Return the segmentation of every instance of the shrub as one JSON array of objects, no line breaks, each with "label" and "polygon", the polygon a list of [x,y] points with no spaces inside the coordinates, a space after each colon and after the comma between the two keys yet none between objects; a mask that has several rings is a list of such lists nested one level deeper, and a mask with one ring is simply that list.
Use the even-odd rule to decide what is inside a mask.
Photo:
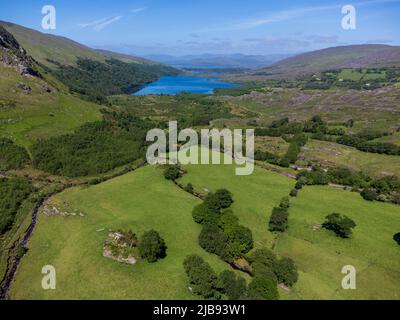
[{"label": "shrub", "polygon": [[288,226],[288,214],[287,209],[282,208],[278,207],[274,207],[269,221],[269,230],[272,231],[277,231],[282,232],[286,230]]},{"label": "shrub", "polygon": [[280,204],[280,208],[285,209],[286,209],[286,210],[290,208],[290,201],[289,197],[285,196],[287,197],[283,197],[281,200]]},{"label": "shrub", "polygon": [[337,213],[334,213],[327,216],[325,221],[322,226],[328,230],[335,232],[337,236],[344,238],[349,238],[352,233],[352,228],[356,227],[356,223],[351,219],[344,215],[341,215]]},{"label": "shrub", "polygon": [[214,271],[209,264],[205,262],[202,258],[196,255],[191,255],[186,258],[183,263],[184,267],[186,273],[189,278],[189,282],[194,293],[200,295],[205,298],[217,298],[218,296],[216,288],[217,288],[217,276]]},{"label": "shrub", "polygon": [[378,194],[374,189],[370,188],[366,188],[361,192],[361,196],[366,200],[368,201],[372,201],[377,200]]},{"label": "shrub", "polygon": [[140,256],[144,259],[151,263],[155,262],[159,259],[166,257],[166,245],[164,241],[160,236],[158,232],[153,230],[144,233],[141,238],[138,245]]},{"label": "shrub", "polygon": [[194,189],[192,184],[190,183],[188,183],[185,188],[185,191],[192,194],[194,193]]},{"label": "shrub", "polygon": [[182,174],[181,171],[180,167],[177,165],[169,165],[164,171],[164,176],[167,180],[171,180],[173,181],[181,177]]},{"label": "shrub", "polygon": [[290,193],[290,196],[293,197],[297,197],[298,193],[298,190],[296,189],[292,189]]}]

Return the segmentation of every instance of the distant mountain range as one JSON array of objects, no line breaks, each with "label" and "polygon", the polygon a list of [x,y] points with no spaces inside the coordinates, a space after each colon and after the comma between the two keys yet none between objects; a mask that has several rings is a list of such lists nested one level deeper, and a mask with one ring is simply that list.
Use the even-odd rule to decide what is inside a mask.
[{"label": "distant mountain range", "polygon": [[299,77],[322,72],[327,70],[349,68],[383,67],[400,66],[400,46],[396,46],[370,44],[366,45],[359,45],[339,46],[297,55],[272,64],[254,72],[254,74],[268,76],[276,78],[286,78]]},{"label": "distant mountain range", "polygon": [[272,64],[278,61],[289,57],[291,55],[285,54],[259,55],[229,54],[203,54],[199,55],[186,55],[182,56],[160,55],[148,55],[146,58],[176,67],[185,68],[239,68],[252,69],[261,68]]}]

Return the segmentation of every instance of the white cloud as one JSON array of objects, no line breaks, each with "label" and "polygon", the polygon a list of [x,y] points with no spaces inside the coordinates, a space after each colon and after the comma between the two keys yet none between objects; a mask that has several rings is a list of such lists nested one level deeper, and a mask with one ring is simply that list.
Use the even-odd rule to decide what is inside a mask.
[{"label": "white cloud", "polygon": [[77,25],[81,28],[85,28],[90,27],[94,30],[96,31],[100,31],[102,30],[109,25],[121,19],[124,16],[115,16],[113,17],[108,17],[104,18],[94,21],[87,23],[79,24]]},{"label": "white cloud", "polygon": [[[272,23],[285,21],[299,17],[301,17],[309,13],[332,10],[339,9],[344,5],[328,5],[324,6],[317,6],[300,8],[288,10],[279,11],[265,16],[244,21],[212,29],[203,30],[207,32],[222,31],[242,30],[256,28],[268,24]],[[395,3],[400,2],[400,0],[369,0],[365,1],[360,1],[352,4],[356,7],[359,6],[371,5],[385,3]]]},{"label": "white cloud", "polygon": [[116,16],[114,17],[109,19],[104,22],[101,23],[96,25],[93,29],[96,31],[100,31],[102,30],[109,25],[121,19],[123,17],[121,16]]},{"label": "white cloud", "polygon": [[141,8],[137,8],[130,10],[130,12],[135,14],[138,13],[139,13],[147,9],[146,7],[139,7]]}]

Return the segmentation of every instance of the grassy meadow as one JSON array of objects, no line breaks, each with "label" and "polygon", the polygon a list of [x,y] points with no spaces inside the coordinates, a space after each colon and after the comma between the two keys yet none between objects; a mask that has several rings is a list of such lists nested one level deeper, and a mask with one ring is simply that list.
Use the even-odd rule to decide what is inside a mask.
[{"label": "grassy meadow", "polygon": [[[359,194],[327,187],[315,186],[307,187],[300,191],[298,197],[292,202],[292,206],[289,210],[289,230],[280,236],[277,242],[276,251],[280,254],[289,256],[294,259],[299,269],[300,278],[291,293],[283,292],[283,298],[292,299],[400,299],[400,267],[399,248],[392,238],[394,234],[400,230],[400,208],[395,205],[375,202],[371,203],[362,199]],[[351,239],[342,239],[335,236],[333,232],[322,229],[313,230],[314,226],[322,223],[327,215],[336,212],[345,214],[356,222]],[[342,275],[341,270],[344,265],[353,265],[357,272],[357,290],[343,290],[341,286]]]}]

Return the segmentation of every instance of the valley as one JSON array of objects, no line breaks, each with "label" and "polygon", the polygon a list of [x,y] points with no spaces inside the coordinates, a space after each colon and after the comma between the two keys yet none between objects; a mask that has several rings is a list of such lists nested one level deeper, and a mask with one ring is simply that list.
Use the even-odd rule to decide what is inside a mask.
[{"label": "valley", "polygon": [[[225,59],[231,68],[202,71],[177,68],[139,57],[90,48],[63,37],[46,34],[8,22],[0,22],[0,235],[0,293],[2,299],[21,300],[202,300],[276,300],[400,300],[400,267],[398,234],[400,230],[400,65],[399,46],[375,45],[340,46],[292,56],[270,56],[271,63],[259,56],[208,56],[216,62]],[[235,165],[150,165],[146,163],[147,133],[155,127],[167,133],[169,121],[177,121],[178,129],[193,128],[196,133],[203,129],[253,129],[255,133],[255,170],[250,176],[235,176]],[[43,290],[41,268],[50,264],[57,269],[57,290]],[[343,290],[341,269],[349,264],[357,270],[357,290]],[[182,59],[205,67],[204,57],[188,57]],[[157,57],[172,62],[170,56]],[[346,221],[333,223],[330,218]]]}]

